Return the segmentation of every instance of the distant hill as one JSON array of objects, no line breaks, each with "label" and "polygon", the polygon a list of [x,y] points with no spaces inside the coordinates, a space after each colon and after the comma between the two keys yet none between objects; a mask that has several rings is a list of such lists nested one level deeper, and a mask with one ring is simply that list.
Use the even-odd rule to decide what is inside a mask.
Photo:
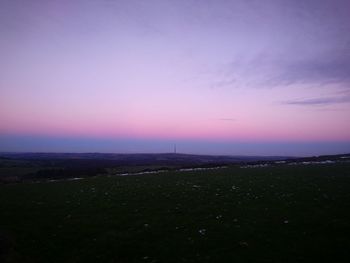
[{"label": "distant hill", "polygon": [[283,160],[292,158],[294,157],[276,156],[246,156],[204,155],[181,154],[181,153],[173,154],[175,153],[149,154],[125,154],[103,153],[0,153],[0,158],[3,158],[19,160],[40,160],[44,161],[51,160],[55,161],[64,160],[68,161],[71,160],[92,160],[99,162],[113,163],[115,165],[148,165],[152,164],[161,165],[161,164],[166,165],[172,164],[173,165],[191,165],[216,164],[218,163],[223,164],[258,161],[268,161]]}]

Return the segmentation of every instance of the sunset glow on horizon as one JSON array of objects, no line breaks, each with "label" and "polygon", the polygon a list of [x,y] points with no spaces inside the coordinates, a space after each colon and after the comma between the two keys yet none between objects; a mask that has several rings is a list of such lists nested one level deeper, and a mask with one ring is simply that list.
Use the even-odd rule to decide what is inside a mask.
[{"label": "sunset glow on horizon", "polygon": [[305,1],[301,2],[272,0],[266,1],[166,1],[157,0],[147,1],[82,1],[33,1],[8,0],[0,2],[0,28],[1,32],[0,51],[0,151],[167,152],[175,142],[184,153],[222,154],[297,155],[326,154],[350,152],[350,33],[350,2],[343,0]]}]

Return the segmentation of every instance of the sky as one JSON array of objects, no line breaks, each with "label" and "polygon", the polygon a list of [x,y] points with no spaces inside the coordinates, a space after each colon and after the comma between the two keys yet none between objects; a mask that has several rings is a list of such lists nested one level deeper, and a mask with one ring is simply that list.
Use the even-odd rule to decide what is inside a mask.
[{"label": "sky", "polygon": [[39,0],[0,0],[0,151],[117,152],[133,153],[140,152],[171,152],[175,143],[179,152],[188,153],[246,155],[318,155],[350,152],[350,0],[344,0],[234,0],[66,0],[53,1]]}]

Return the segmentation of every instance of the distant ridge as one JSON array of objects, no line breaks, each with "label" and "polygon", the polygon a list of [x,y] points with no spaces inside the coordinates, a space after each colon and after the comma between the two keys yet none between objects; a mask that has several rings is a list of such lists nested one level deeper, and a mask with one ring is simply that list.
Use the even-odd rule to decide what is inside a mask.
[{"label": "distant ridge", "polygon": [[287,159],[296,158],[298,157],[282,156],[251,156],[229,155],[199,155],[195,154],[171,153],[102,153],[92,152],[94,153],[60,153],[38,152],[15,152],[11,153],[5,152],[0,154],[0,158],[23,159],[31,160],[36,159],[86,159],[119,160],[127,160],[125,159],[134,160],[141,159],[154,160],[161,159],[174,160],[174,159],[183,161],[188,160],[192,160],[208,162],[212,161],[229,162],[254,161],[282,160]]}]

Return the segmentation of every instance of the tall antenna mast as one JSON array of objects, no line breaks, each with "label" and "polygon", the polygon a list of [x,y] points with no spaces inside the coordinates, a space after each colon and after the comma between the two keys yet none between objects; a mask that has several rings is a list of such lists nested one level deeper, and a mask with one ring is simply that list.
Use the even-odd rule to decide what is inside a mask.
[{"label": "tall antenna mast", "polygon": [[176,154],[177,153],[176,144],[174,144],[174,154]]}]

